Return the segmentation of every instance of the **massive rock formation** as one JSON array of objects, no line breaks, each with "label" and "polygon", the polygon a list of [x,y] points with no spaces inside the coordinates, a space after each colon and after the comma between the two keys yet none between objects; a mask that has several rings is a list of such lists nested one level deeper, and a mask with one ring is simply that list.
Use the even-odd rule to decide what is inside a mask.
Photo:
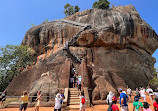
[{"label": "massive rock formation", "polygon": [[[44,23],[40,25],[34,27],[28,30],[22,42],[22,45],[26,45],[34,49],[36,53],[37,61],[35,66],[30,70],[24,72],[15,78],[8,87],[7,90],[12,94],[17,95],[21,93],[24,89],[30,90],[31,94],[32,92],[36,93],[38,90],[32,90],[33,85],[38,85],[37,82],[43,81],[40,85],[44,84],[44,79],[40,79],[42,73],[50,72],[50,78],[54,80],[52,84],[50,79],[47,83],[53,86],[46,87],[45,91],[46,95],[52,95],[56,92],[50,92],[59,88],[68,87],[69,76],[73,67],[77,70],[77,72],[85,77],[89,77],[83,82],[90,88],[92,92],[92,97],[93,101],[98,100],[104,100],[109,90],[115,92],[118,87],[125,88],[127,85],[133,89],[139,86],[147,86],[148,81],[152,78],[152,68],[154,67],[155,59],[151,56],[158,47],[158,36],[149,24],[144,21],[136,10],[133,5],[121,6],[106,10],[96,9],[90,9],[80,12],[61,20],[57,20],[50,22]],[[23,80],[18,85],[19,77]],[[82,58],[86,58],[82,64],[81,64]],[[87,76],[80,73],[87,72]],[[88,86],[87,80],[91,82]],[[84,67],[87,70],[80,69]],[[86,61],[87,67],[85,66]],[[36,84],[34,82],[37,80]],[[37,88],[39,90],[43,90],[38,88]],[[53,89],[48,91],[48,89]],[[15,88],[13,91],[13,87]]]}]

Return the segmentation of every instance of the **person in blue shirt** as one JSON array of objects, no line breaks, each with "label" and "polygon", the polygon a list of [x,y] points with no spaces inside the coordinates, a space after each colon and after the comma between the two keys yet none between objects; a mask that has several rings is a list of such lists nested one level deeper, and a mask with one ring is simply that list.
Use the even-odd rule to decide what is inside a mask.
[{"label": "person in blue shirt", "polygon": [[120,103],[121,111],[128,111],[128,104],[127,103],[129,99],[125,92],[124,93],[120,87],[118,90],[120,94]]}]

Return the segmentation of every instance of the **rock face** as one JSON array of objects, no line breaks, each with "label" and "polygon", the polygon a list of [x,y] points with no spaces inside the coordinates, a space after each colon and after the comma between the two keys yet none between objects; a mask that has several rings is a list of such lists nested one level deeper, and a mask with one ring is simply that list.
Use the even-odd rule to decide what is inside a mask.
[{"label": "rock face", "polygon": [[[21,90],[27,89],[31,92],[30,88],[35,80],[40,81],[42,73],[46,73],[48,70],[53,75],[52,78],[56,82],[52,84],[51,91],[49,90],[46,94],[53,94],[56,92],[50,92],[53,90],[54,91],[58,88],[63,88],[68,86],[69,76],[71,72],[71,68],[73,67],[82,75],[89,78],[84,78],[85,82],[85,85],[90,87],[92,92],[92,100],[105,100],[108,91],[112,91],[115,92],[118,87],[126,88],[127,85],[133,89],[139,86],[147,86],[148,81],[152,78],[152,68],[154,67],[155,59],[151,56],[158,47],[158,36],[149,24],[144,21],[136,10],[131,4],[127,6],[121,6],[106,10],[96,9],[91,9],[79,12],[71,16],[66,17],[65,19],[44,23],[38,26],[36,26],[28,30],[22,42],[23,45],[27,45],[34,49],[36,53],[37,59],[36,65],[31,70],[24,72],[15,78],[8,87],[7,90],[11,92],[13,84],[18,90],[22,85],[26,86],[18,91],[13,90],[11,94],[17,95],[23,91]],[[23,81],[26,84],[16,84],[15,82],[20,78],[24,79],[27,75],[28,78]],[[82,67],[85,67],[85,62],[81,62],[83,58],[86,58],[87,69],[82,69]],[[87,75],[81,74],[83,72],[87,72]],[[88,82],[90,79],[91,85],[89,86]],[[65,60],[69,57],[69,61]],[[51,87],[47,87],[47,91],[48,89]],[[34,86],[35,88],[38,84]]]}]

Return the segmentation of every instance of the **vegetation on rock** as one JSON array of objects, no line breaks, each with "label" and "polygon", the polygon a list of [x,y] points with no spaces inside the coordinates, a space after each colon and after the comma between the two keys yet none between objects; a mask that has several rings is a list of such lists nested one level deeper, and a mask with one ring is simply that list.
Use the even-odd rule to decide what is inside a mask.
[{"label": "vegetation on rock", "polygon": [[65,8],[64,14],[67,16],[73,15],[74,13],[79,12],[80,8],[77,6],[75,6],[75,7],[67,3],[68,4],[64,5],[64,10]]},{"label": "vegetation on rock", "polygon": [[104,9],[108,9],[110,4],[110,2],[106,0],[100,0],[95,2],[94,1],[93,8]]},{"label": "vegetation on rock", "polygon": [[154,78],[150,80],[149,83],[154,85],[158,85],[158,68],[153,68],[153,73],[152,73],[154,77],[152,77]]},{"label": "vegetation on rock", "polygon": [[14,76],[21,73],[23,69],[27,67],[27,65],[32,65],[32,64],[35,60],[33,55],[34,53],[34,51],[30,48],[26,46],[18,45],[7,45],[4,47],[0,47],[0,91],[6,90],[5,89],[12,80]]}]

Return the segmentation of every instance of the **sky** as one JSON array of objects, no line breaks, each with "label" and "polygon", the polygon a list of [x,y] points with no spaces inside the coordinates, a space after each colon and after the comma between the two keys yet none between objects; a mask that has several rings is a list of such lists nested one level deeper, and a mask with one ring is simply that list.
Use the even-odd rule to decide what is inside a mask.
[{"label": "sky", "polygon": [[[30,27],[31,29],[31,24],[39,25],[39,24],[48,19],[50,21],[57,19],[61,19],[66,16],[63,13],[65,4],[68,3],[72,5],[78,5],[81,9],[80,11],[87,9],[91,9],[93,4],[93,3],[98,0],[1,0],[0,5],[0,46],[4,46],[8,44],[18,45],[21,44],[22,40],[23,39],[26,32]],[[151,1],[143,0],[109,0],[111,4],[112,5],[116,6],[121,5],[127,5],[131,4],[135,6],[136,10],[138,11],[140,15],[146,22],[152,26],[152,27],[156,32],[158,35],[158,19],[157,21],[158,15],[158,8],[157,3],[158,5],[158,0],[149,0]],[[153,55],[157,60],[155,67],[158,67],[158,49]]]}]

